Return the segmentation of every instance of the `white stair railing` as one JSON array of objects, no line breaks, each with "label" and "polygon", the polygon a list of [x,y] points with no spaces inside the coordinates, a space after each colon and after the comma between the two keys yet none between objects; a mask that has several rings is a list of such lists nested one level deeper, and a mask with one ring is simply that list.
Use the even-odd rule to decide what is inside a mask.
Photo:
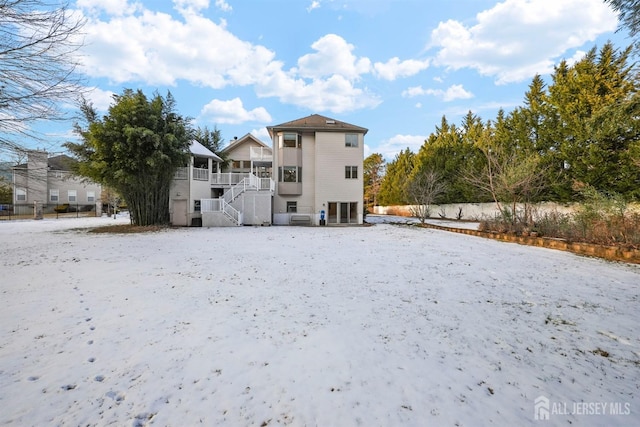
[{"label": "white stair railing", "polygon": [[231,205],[222,200],[222,212],[226,215],[237,225],[241,225],[242,223],[242,212],[236,209]]},{"label": "white stair railing", "polygon": [[234,224],[238,225],[242,225],[242,213],[236,209],[222,198],[215,199],[201,199],[201,212],[220,212],[226,215]]},{"label": "white stair railing", "polygon": [[243,213],[232,206],[231,203],[244,192],[248,190],[268,190],[273,192],[275,187],[274,181],[270,178],[259,178],[253,174],[251,174],[227,190],[222,197],[215,199],[201,199],[201,212],[222,212],[228,217],[237,225],[241,225],[243,220]]},{"label": "white stair railing", "polygon": [[228,203],[232,203],[235,199],[248,189],[257,189],[257,179],[258,179],[255,175],[251,174],[238,183],[226,191],[223,196],[224,200]]}]

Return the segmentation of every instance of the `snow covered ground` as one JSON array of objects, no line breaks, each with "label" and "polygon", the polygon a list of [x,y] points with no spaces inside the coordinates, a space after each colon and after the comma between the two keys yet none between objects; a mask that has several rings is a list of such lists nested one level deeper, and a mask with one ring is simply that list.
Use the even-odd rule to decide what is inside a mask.
[{"label": "snow covered ground", "polygon": [[[381,224],[385,223],[392,224],[418,224],[420,223],[419,219],[412,217],[408,217],[389,215],[367,215],[366,222],[372,224]],[[446,219],[428,218],[425,222],[429,224],[438,225],[438,226],[473,230],[477,230],[480,224],[479,222],[471,221],[458,221]]]},{"label": "snow covered ground", "polygon": [[0,222],[0,425],[18,426],[71,425],[371,426],[586,425],[640,425],[640,267],[436,230],[380,224],[368,227],[263,227],[171,229],[147,234],[96,234],[85,231],[90,226],[127,222],[127,218],[82,219]]}]

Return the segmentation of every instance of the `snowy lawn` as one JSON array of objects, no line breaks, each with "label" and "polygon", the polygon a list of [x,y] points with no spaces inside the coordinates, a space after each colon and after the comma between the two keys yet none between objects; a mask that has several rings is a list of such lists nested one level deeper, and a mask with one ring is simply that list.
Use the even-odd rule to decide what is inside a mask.
[{"label": "snowy lawn", "polygon": [[[79,425],[365,426],[592,425],[640,425],[640,267],[436,230],[380,224],[368,227],[263,227],[172,229],[148,234],[89,234],[85,227],[124,222],[128,219],[92,218],[88,219],[0,222],[0,425]],[[546,423],[534,419],[548,415]]]}]

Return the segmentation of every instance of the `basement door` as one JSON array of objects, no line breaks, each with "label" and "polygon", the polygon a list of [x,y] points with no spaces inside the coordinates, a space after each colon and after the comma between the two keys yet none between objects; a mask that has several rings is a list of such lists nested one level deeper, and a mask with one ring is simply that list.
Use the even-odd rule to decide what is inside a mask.
[{"label": "basement door", "polygon": [[187,200],[173,200],[173,212],[172,225],[177,226],[188,226],[187,219]]}]

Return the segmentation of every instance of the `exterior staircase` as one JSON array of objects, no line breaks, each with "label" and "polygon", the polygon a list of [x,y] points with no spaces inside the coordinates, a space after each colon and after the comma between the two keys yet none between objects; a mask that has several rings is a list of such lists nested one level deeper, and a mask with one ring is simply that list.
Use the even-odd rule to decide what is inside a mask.
[{"label": "exterior staircase", "polygon": [[274,181],[270,178],[259,178],[255,175],[251,174],[224,192],[223,196],[216,199],[205,199],[201,200],[201,213],[204,214],[208,212],[219,212],[227,218],[233,225],[238,226],[243,225],[243,212],[235,208],[232,204],[239,196],[248,191],[268,191],[273,194],[275,187]]}]

